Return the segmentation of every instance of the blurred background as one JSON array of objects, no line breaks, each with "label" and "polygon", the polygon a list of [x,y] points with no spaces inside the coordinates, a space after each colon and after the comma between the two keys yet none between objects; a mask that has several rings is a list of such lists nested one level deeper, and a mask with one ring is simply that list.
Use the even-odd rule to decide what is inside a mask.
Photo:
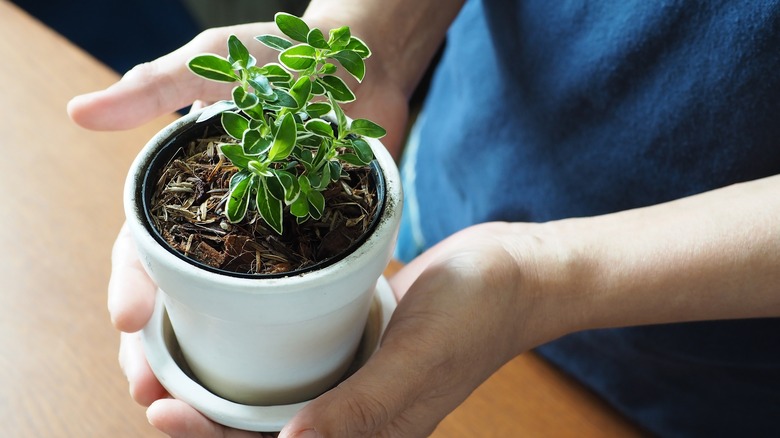
[{"label": "blurred background", "polygon": [[183,45],[205,28],[250,22],[271,20],[277,11],[283,11],[298,15],[302,14],[310,0],[141,0],[127,1],[83,0],[75,2],[64,2],[60,0],[12,0],[20,7],[60,33],[108,66],[122,74],[137,64],[155,59]]}]

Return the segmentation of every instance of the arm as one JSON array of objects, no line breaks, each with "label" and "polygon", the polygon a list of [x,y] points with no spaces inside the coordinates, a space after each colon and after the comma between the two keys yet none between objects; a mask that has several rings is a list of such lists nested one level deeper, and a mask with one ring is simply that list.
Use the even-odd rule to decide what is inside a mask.
[{"label": "arm", "polygon": [[[404,267],[390,282],[400,301],[379,350],[357,374],[308,405],[286,428],[283,437],[296,437],[298,432],[311,429],[328,436],[368,436],[380,430],[388,436],[426,436],[489,375],[519,353],[572,332],[586,329],[683,321],[780,316],[780,195],[780,176],[773,176],[654,206],[595,217],[571,219],[540,224],[516,223],[490,223],[473,226],[449,237]],[[164,408],[187,409],[171,400],[161,400],[149,416],[159,426]],[[189,410],[191,422],[200,417]]]},{"label": "arm", "polygon": [[[488,376],[519,353],[571,332],[593,328],[725,318],[744,318],[780,315],[780,232],[776,218],[780,216],[780,175],[728,187],[660,205],[595,217],[564,220],[540,224],[516,223],[489,223],[472,226],[446,239],[404,267],[390,282],[401,301],[384,336],[381,348],[364,367],[337,388],[312,401],[285,429],[283,437],[297,437],[303,430],[314,430],[325,436],[370,436],[381,431],[387,436],[426,436]],[[188,427],[216,431],[215,426],[176,400],[158,400],[149,410],[150,422],[174,435]],[[123,340],[125,370],[131,383],[142,381],[148,370],[130,377],[145,365],[138,349],[131,352],[132,343]],[[116,289],[134,283],[118,274],[137,270],[115,268]],[[129,300],[133,295],[114,290],[112,294]],[[131,259],[126,251],[118,251],[118,260]]]},{"label": "arm", "polygon": [[559,304],[569,303],[567,314],[573,324],[566,330],[702,320],[780,316],[780,175],[735,185],[660,205],[587,219],[574,219],[550,224],[555,241],[561,242],[566,282],[556,289]]},{"label": "arm", "polygon": [[451,236],[410,263],[390,281],[401,299],[376,358],[338,389],[314,401],[289,425],[287,431],[313,429],[324,432],[355,430],[369,434],[381,430],[389,436],[424,436],[477,385],[517,354],[572,332],[596,328],[714,319],[780,316],[780,182],[780,175],[728,187],[660,205],[596,217],[572,219],[540,224],[516,223],[490,223],[473,226]]},{"label": "arm", "polygon": [[[569,219],[541,224],[507,223],[478,225],[450,237],[409,264],[392,282],[397,290],[414,292],[418,281],[434,268],[452,276],[477,260],[492,260],[482,271],[483,281],[499,282],[482,291],[512,309],[502,323],[511,339],[495,338],[514,355],[572,332],[599,328],[692,321],[780,316],[780,175],[730,186],[663,204],[594,217]],[[484,248],[475,246],[474,228],[485,230],[492,243],[484,236],[478,236]]]}]

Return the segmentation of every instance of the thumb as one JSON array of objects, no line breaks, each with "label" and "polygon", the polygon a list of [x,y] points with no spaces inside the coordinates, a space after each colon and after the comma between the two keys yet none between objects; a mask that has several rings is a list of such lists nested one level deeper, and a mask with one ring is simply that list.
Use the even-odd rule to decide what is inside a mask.
[{"label": "thumb", "polygon": [[194,100],[214,101],[229,97],[233,84],[218,83],[198,77],[189,71],[187,64],[192,57],[204,53],[214,53],[226,56],[227,48],[226,43],[228,35],[233,34],[246,39],[255,33],[257,24],[210,29],[201,33],[190,42],[173,52],[153,61],[139,65],[130,70],[116,83],[106,89],[74,97],[68,104],[67,110],[70,117],[77,125],[94,130],[120,130],[134,128],[165,114],[170,113],[191,104]]},{"label": "thumb", "polygon": [[67,109],[70,118],[77,124],[87,129],[100,130],[121,130],[133,128],[164,114],[170,113],[184,107],[194,99],[198,85],[188,77],[183,63],[178,67],[176,60],[161,58],[155,61],[137,66],[124,75],[121,80],[106,89],[74,97],[68,104]]},{"label": "thumb", "polygon": [[206,94],[214,94],[220,89],[219,95],[226,96],[229,89],[225,85],[208,83],[190,72],[185,65],[189,59],[197,53],[194,47],[197,39],[178,50],[151,62],[139,65],[130,70],[116,83],[106,89],[74,97],[68,104],[67,109],[70,118],[77,124],[88,129],[99,130],[122,130],[137,127],[159,116],[173,112],[190,104],[198,98],[207,98]]},{"label": "thumb", "polygon": [[[425,437],[430,435],[442,419],[453,409],[459,405],[478,384],[472,375],[461,375],[457,362],[447,347],[446,334],[433,324],[428,312],[409,317],[395,312],[380,347],[364,366],[338,386],[310,402],[285,427],[278,438],[333,437],[367,437],[379,435],[389,437]],[[406,300],[402,300],[398,308],[403,309]]]},{"label": "thumb", "polygon": [[389,360],[378,353],[370,361],[355,374],[338,386],[309,403],[280,433],[279,438],[352,437],[369,437],[382,433],[387,436],[411,437],[418,436],[427,436],[434,427],[419,428],[419,424],[400,424],[399,419],[408,415],[407,410],[420,395],[420,387],[425,371],[411,371],[400,365],[407,362],[399,359]]}]

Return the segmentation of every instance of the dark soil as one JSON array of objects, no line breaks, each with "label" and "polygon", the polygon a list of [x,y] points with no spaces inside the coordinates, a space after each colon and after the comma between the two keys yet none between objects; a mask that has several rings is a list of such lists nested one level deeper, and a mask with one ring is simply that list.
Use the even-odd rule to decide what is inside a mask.
[{"label": "dark soil", "polygon": [[239,170],[218,153],[218,145],[226,141],[224,137],[215,136],[191,142],[165,167],[152,195],[150,214],[155,228],[169,245],[184,256],[218,269],[244,274],[277,274],[300,270],[343,253],[367,231],[375,214],[378,204],[375,186],[371,181],[370,167],[357,167],[344,164],[344,176],[324,192],[326,207],[320,220],[309,219],[301,225],[285,211],[284,234],[280,236],[266,225],[256,212],[250,211],[241,223],[230,224],[223,214],[230,177]]}]

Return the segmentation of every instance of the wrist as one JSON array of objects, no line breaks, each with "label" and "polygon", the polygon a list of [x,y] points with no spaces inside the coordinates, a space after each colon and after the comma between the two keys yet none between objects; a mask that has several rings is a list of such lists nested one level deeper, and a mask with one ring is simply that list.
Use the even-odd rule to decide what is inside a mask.
[{"label": "wrist", "polygon": [[[524,338],[524,345],[519,346],[519,353],[573,332],[587,328],[588,322],[587,292],[583,287],[583,280],[588,277],[587,260],[572,242],[572,224],[568,222],[549,222],[539,224],[515,223],[510,225],[515,229],[511,234],[513,238],[507,240],[507,251],[511,254],[516,271],[521,273],[521,278],[515,280],[514,292],[523,302],[519,303],[519,320],[523,320],[523,325],[518,333]],[[535,334],[532,338],[528,339],[528,334]]]},{"label": "wrist", "polygon": [[411,95],[434,55],[442,43],[448,27],[457,14],[463,2],[459,1],[441,3],[436,1],[420,0],[403,0],[390,6],[385,2],[362,0],[347,1],[341,0],[313,0],[302,17],[308,22],[315,23],[325,31],[345,25],[350,26],[353,35],[364,40],[372,50],[373,56],[366,61],[373,64],[370,69],[378,73],[377,78],[391,83],[403,92],[408,99]]}]

